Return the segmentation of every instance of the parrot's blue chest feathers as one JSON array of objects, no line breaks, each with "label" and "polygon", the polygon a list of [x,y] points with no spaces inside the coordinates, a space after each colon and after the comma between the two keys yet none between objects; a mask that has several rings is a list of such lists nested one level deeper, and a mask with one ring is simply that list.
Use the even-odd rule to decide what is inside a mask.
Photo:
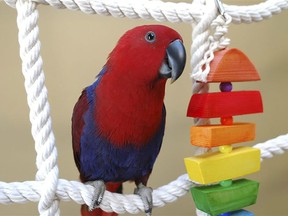
[{"label": "parrot's blue chest feathers", "polygon": [[[98,180],[102,180],[106,182],[116,182],[141,179],[142,177],[150,174],[157,156],[160,150],[164,133],[165,121],[165,107],[163,106],[161,123],[159,128],[147,143],[140,146],[128,141],[124,144],[120,146],[113,143],[101,133],[98,125],[102,123],[95,120],[95,112],[97,112],[97,106],[95,106],[96,99],[95,90],[100,82],[101,76],[94,84],[86,88],[86,96],[89,104],[88,109],[83,116],[84,124],[80,140],[80,149],[81,153],[79,158],[81,178],[87,181]],[[103,115],[109,115],[109,113],[103,113]],[[134,132],[130,129],[129,134]]]}]

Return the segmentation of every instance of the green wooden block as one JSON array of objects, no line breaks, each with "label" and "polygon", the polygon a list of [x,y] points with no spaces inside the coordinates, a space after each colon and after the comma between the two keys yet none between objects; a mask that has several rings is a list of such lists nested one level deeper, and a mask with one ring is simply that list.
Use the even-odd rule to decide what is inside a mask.
[{"label": "green wooden block", "polygon": [[219,184],[217,185],[206,186],[196,187],[192,188],[191,191],[193,198],[197,208],[213,216],[218,215],[222,213],[234,211],[253,204],[256,202],[257,197],[258,193],[259,183],[255,181],[243,179],[233,181],[232,186],[224,187]]}]

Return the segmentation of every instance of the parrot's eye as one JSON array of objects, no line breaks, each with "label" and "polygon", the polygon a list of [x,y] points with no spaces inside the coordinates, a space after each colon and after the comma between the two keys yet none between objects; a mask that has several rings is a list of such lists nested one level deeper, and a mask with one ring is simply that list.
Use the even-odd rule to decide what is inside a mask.
[{"label": "parrot's eye", "polygon": [[150,31],[145,35],[145,37],[146,41],[151,43],[155,41],[156,40],[156,36],[154,32]]}]

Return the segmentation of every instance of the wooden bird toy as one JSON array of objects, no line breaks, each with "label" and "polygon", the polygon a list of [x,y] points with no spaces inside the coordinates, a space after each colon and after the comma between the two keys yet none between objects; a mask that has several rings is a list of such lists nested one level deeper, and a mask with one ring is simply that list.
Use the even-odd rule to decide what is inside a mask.
[{"label": "wooden bird toy", "polygon": [[[220,92],[206,93],[192,95],[187,112],[187,117],[202,118],[220,118],[221,124],[211,125],[192,126],[190,131],[191,141],[192,145],[200,147],[209,148],[218,147],[220,150],[196,156],[190,157],[184,159],[185,164],[189,178],[194,181],[204,185],[192,188],[191,191],[194,201],[198,209],[213,216],[219,215],[224,216],[250,216],[254,214],[242,209],[256,202],[259,186],[258,182],[246,179],[237,179],[243,176],[254,173],[260,170],[260,150],[252,147],[240,147],[232,148],[233,144],[255,140],[255,124],[251,123],[233,122],[233,116],[258,113],[263,112],[263,108],[261,95],[259,91],[232,91],[232,82],[256,81],[260,79],[259,75],[254,66],[245,54],[237,49],[225,49],[215,53],[215,57],[210,66],[210,72],[207,78],[207,82],[211,83],[220,82]],[[213,185],[204,186],[211,183]]]}]

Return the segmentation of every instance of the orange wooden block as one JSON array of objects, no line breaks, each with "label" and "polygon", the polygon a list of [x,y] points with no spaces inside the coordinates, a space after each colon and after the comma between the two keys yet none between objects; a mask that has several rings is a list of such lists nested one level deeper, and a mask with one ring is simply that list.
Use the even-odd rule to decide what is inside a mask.
[{"label": "orange wooden block", "polygon": [[238,115],[257,113],[263,112],[263,107],[261,95],[259,91],[235,91],[233,92],[221,92],[211,93],[195,94],[191,97],[187,112],[187,116],[197,118],[207,118],[224,117],[228,117]]},{"label": "orange wooden block", "polygon": [[210,72],[207,78],[207,82],[231,82],[236,81],[234,82],[245,81],[256,81],[261,79],[255,67],[245,54],[237,49],[233,48],[231,49],[226,49],[216,52],[215,51],[215,56],[213,60],[210,65]]},{"label": "orange wooden block", "polygon": [[209,148],[214,147],[233,144],[242,142],[251,141],[255,139],[255,133],[256,129],[255,124],[251,123],[236,123],[232,125],[216,125],[194,126],[191,127],[190,136],[191,134],[190,140],[192,145],[197,146]]}]

